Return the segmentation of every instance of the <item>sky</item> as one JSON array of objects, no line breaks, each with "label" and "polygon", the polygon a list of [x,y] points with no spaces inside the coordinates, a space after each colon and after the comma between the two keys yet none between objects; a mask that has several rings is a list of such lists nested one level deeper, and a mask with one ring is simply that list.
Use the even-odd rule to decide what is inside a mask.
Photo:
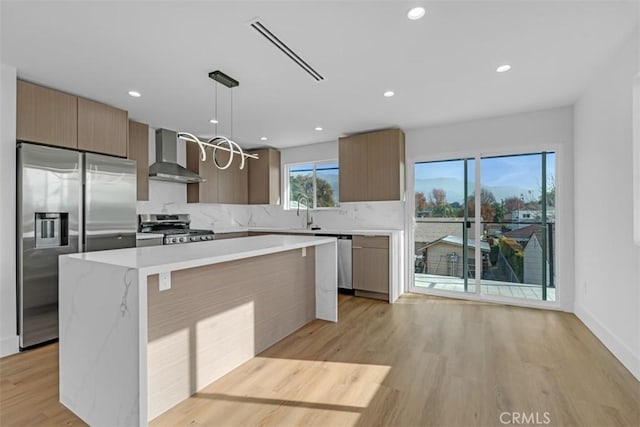
[{"label": "sky", "polygon": [[[481,170],[481,186],[489,188],[503,187],[502,193],[509,192],[503,188],[507,186],[513,194],[524,193],[526,198],[529,189],[534,197],[539,197],[542,179],[541,169],[542,157],[540,153],[524,155],[495,157],[482,158],[480,166]],[[457,182],[461,193],[464,176],[464,160],[452,160],[450,161],[429,162],[416,164],[415,171],[416,184],[421,180],[436,180],[441,181],[446,178],[452,178]],[[555,176],[555,153],[547,153],[547,180]],[[473,184],[475,180],[475,159],[469,159],[468,164],[469,169],[468,174],[470,185],[469,192],[473,192]],[[430,189],[420,188],[416,185],[416,191],[430,192]]]}]

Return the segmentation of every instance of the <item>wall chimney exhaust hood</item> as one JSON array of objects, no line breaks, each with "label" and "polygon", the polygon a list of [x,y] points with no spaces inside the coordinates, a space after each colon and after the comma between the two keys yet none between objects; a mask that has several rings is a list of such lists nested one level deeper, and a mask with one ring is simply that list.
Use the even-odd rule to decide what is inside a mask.
[{"label": "wall chimney exhaust hood", "polygon": [[156,129],[156,162],[149,167],[149,175],[150,179],[172,182],[185,183],[198,183],[206,181],[202,177],[178,164],[177,161],[177,133],[173,131],[165,129]]}]

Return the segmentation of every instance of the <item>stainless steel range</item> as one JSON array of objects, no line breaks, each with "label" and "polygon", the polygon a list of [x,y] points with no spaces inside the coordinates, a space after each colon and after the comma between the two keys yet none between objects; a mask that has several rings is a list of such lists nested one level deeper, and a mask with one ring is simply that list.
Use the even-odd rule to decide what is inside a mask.
[{"label": "stainless steel range", "polygon": [[164,234],[163,243],[165,245],[215,240],[215,235],[212,230],[199,230],[190,228],[190,218],[189,214],[142,214],[138,216],[139,232],[146,233]]}]

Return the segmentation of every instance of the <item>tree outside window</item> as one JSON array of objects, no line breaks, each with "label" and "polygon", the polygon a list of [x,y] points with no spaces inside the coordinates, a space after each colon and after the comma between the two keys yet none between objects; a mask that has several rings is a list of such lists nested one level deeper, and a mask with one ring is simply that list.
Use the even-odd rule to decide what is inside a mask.
[{"label": "tree outside window", "polygon": [[289,208],[294,209],[307,207],[304,199],[300,200],[300,205],[298,205],[299,196],[303,195],[307,197],[310,203],[308,208],[322,208],[335,207],[339,206],[339,195],[338,176],[339,168],[337,162],[328,162],[324,163],[313,163],[289,166],[288,170],[289,180]]}]

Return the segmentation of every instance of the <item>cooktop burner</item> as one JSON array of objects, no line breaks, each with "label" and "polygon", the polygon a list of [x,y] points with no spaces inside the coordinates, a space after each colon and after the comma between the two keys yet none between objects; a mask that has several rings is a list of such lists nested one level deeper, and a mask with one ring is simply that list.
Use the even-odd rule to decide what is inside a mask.
[{"label": "cooktop burner", "polygon": [[163,244],[174,244],[214,240],[215,236],[213,230],[189,229],[190,219],[188,214],[178,214],[174,215],[160,214],[147,214],[145,215],[139,215],[139,231],[146,233],[158,233],[164,235]]}]

